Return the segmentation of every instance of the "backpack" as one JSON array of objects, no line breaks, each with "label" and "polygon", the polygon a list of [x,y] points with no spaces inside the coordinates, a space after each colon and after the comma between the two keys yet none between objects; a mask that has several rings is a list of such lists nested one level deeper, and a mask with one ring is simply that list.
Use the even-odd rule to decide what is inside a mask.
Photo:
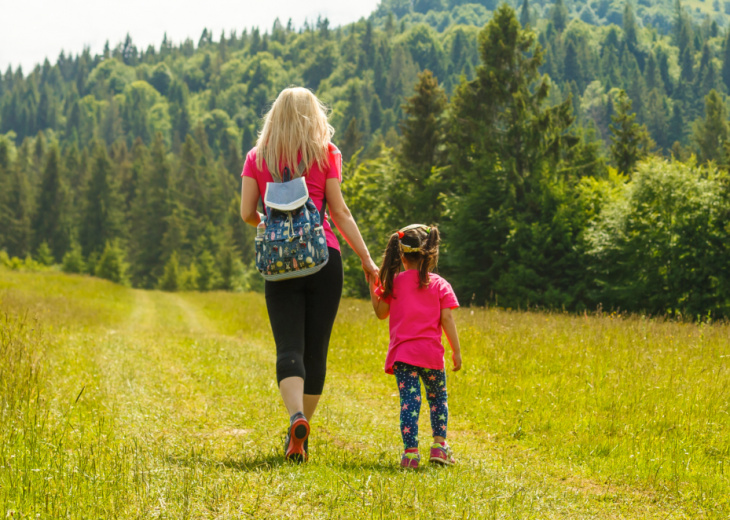
[{"label": "backpack", "polygon": [[280,175],[271,171],[275,182],[268,182],[264,199],[265,220],[258,226],[255,241],[256,267],[267,281],[276,281],[306,276],[317,272],[327,264],[329,255],[323,224],[326,199],[320,213],[309,195],[305,178],[301,176],[306,166],[301,161],[296,169],[296,176],[292,176],[291,172],[287,166]]}]

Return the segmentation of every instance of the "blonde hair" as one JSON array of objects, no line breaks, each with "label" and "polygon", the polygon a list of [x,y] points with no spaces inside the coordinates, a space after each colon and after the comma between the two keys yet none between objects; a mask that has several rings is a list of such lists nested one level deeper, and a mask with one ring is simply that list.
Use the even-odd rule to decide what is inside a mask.
[{"label": "blonde hair", "polygon": [[328,165],[328,145],[334,133],[334,128],[328,123],[326,106],[308,89],[299,87],[290,87],[282,91],[264,118],[264,124],[257,141],[257,168],[262,169],[264,160],[270,171],[278,170],[288,165],[293,172],[299,163],[299,152],[308,171],[315,160],[321,169]]}]

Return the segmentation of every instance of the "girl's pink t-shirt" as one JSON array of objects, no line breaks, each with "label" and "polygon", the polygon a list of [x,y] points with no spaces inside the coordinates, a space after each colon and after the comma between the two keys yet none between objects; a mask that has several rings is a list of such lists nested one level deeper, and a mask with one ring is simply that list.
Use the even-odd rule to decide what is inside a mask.
[{"label": "girl's pink t-shirt", "polygon": [[[429,287],[419,288],[418,270],[413,269],[401,272],[395,276],[391,295],[381,300],[390,305],[389,323],[390,341],[385,364],[385,372],[392,375],[394,363],[401,362],[425,368],[440,370],[444,368],[444,347],[442,343],[441,310],[447,308],[457,308],[459,304],[451,285],[439,275],[431,273]],[[382,287],[376,287],[376,295],[382,298]]]},{"label": "girl's pink t-shirt", "polygon": [[[324,201],[326,180],[333,177],[342,183],[342,162],[341,153],[334,144],[329,144],[329,167],[323,170],[314,162],[305,176],[310,197],[319,211],[321,209]],[[256,164],[256,148],[252,148],[247,155],[241,176],[256,179],[261,199],[266,192],[266,186],[268,182],[275,182],[264,160],[262,165],[263,169],[259,170]],[[340,246],[325,213],[323,226],[328,246],[340,251]]]}]

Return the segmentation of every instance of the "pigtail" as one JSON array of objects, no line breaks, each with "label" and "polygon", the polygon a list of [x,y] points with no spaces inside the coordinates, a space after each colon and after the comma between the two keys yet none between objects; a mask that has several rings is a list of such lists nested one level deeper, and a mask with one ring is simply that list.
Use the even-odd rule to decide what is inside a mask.
[{"label": "pigtail", "polygon": [[435,226],[431,226],[429,232],[422,243],[420,250],[421,260],[419,268],[419,287],[423,288],[428,286],[430,282],[429,273],[434,271],[437,267],[439,254],[440,236],[438,230]]},{"label": "pigtail", "polygon": [[389,240],[384,253],[379,275],[380,282],[383,289],[383,296],[386,297],[392,294],[394,277],[401,271],[401,254],[398,233],[394,233]]}]

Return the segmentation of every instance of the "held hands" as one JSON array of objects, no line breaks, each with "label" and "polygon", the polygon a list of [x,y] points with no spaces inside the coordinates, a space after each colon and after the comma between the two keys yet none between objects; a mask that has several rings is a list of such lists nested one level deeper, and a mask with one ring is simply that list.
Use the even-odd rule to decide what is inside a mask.
[{"label": "held hands", "polygon": [[373,285],[378,278],[379,274],[379,269],[369,256],[365,259],[361,260],[363,270],[365,274],[368,285]]},{"label": "held hands", "polygon": [[453,371],[458,371],[460,370],[462,366],[462,362],[461,355],[460,351],[454,351],[456,352],[452,352],[452,359],[454,366]]}]

